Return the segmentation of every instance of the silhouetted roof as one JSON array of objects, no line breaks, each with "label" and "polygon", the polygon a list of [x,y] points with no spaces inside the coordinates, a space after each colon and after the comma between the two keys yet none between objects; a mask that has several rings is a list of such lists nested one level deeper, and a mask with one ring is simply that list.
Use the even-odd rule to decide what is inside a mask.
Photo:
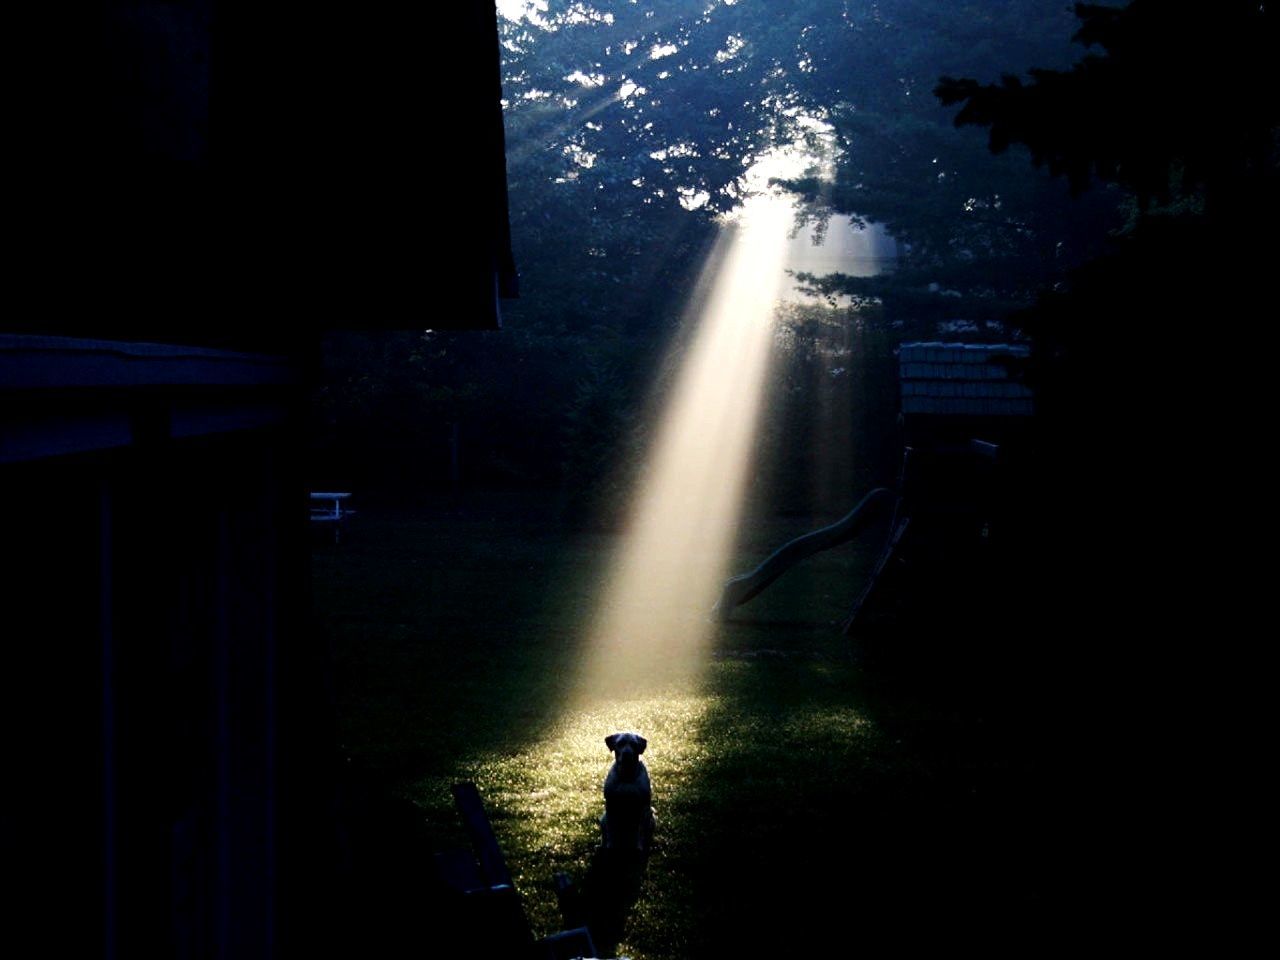
[{"label": "silhouetted roof", "polygon": [[220,5],[214,20],[211,1],[108,0],[72,17],[49,14],[48,28],[28,31],[16,74],[35,77],[8,129],[15,190],[6,224],[14,244],[7,300],[24,308],[1,323],[9,332],[278,349],[296,334],[327,329],[493,329],[499,326],[499,298],[517,295],[508,219],[498,33],[493,2],[418,5],[278,4]]},{"label": "silhouetted roof", "polygon": [[901,391],[902,412],[907,415],[1025,416],[1033,414],[1033,394],[1028,386],[1011,377],[1011,361],[1022,360],[1029,356],[1029,346],[1017,344],[971,344],[944,342],[912,342],[900,344],[899,352],[899,372]]},{"label": "silhouetted roof", "polygon": [[178,439],[280,426],[289,422],[289,395],[301,379],[296,364],[280,356],[175,345],[0,334],[0,441],[0,464],[131,446],[146,438]]}]

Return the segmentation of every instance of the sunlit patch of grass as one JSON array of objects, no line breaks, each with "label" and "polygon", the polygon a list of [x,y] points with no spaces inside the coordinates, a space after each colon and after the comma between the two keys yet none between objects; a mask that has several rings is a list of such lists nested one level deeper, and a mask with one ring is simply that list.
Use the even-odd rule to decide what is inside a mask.
[{"label": "sunlit patch of grass", "polygon": [[[812,801],[809,789],[797,789],[821,767],[843,778],[868,770],[868,751],[878,736],[874,725],[853,703],[843,700],[841,684],[815,691],[829,672],[822,664],[783,665],[728,662],[715,664],[699,688],[670,689],[647,697],[599,703],[567,711],[537,740],[507,754],[482,757],[459,763],[451,779],[472,779],[479,787],[534,930],[542,936],[562,927],[551,880],[562,870],[581,881],[599,839],[597,820],[603,809],[602,783],[612,759],[603,742],[609,732],[635,728],[650,740],[645,759],[651,773],[658,827],[646,879],[618,952],[636,959],[678,957],[704,946],[700,909],[706,893],[694,888],[705,879],[708,850],[722,849],[724,830],[745,830],[744,837],[773,829],[768,819],[742,824],[733,811],[744,795],[782,811],[790,801],[799,817]],[[419,783],[418,797],[448,795],[444,777]],[[773,690],[777,695],[739,699],[742,686]]]},{"label": "sunlit patch of grass", "polygon": [[[343,748],[419,811],[427,852],[467,845],[448,787],[459,780],[476,781],[536,935],[562,928],[551,881],[558,870],[582,880],[598,842],[603,780],[612,760],[603,737],[624,728],[646,735],[658,825],[647,874],[618,952],[638,960],[658,960],[721,955],[736,932],[757,921],[766,933],[781,926],[768,901],[780,878],[814,887],[812,870],[814,825],[832,823],[865,798],[911,796],[926,773],[896,739],[916,715],[867,698],[863,676],[845,655],[847,644],[831,624],[846,612],[849,586],[870,560],[870,551],[821,554],[784,578],[736,622],[714,626],[704,670],[681,685],[661,683],[651,670],[636,680],[644,691],[603,698],[598,685],[580,680],[584,612],[598,594],[613,542],[607,535],[567,536],[550,529],[453,518],[377,522],[370,515],[340,551],[327,548],[317,557],[318,617],[339,656]],[[845,856],[864,856],[863,837],[852,830],[821,833],[825,870]],[[794,521],[766,524],[756,534],[768,546],[794,535]],[[736,560],[735,571],[755,563],[764,546]]]},{"label": "sunlit patch of grass", "polygon": [[[597,819],[603,810],[603,780],[613,759],[603,742],[606,735],[619,730],[638,730],[651,742],[645,757],[654,785],[654,804],[661,838],[667,821],[666,802],[688,790],[708,755],[701,731],[702,720],[713,705],[713,697],[689,688],[664,691],[646,698],[601,703],[570,711],[548,728],[540,739],[507,755],[491,756],[464,762],[457,767],[455,779],[473,780],[478,786],[535,931],[544,934],[560,929],[561,923],[551,881],[554,874],[562,869],[581,881],[599,837]],[[636,930],[653,926],[661,916],[664,925],[685,898],[665,864],[666,850],[661,841],[651,856],[648,881],[632,922]],[[448,786],[439,781],[419,784],[424,794],[437,794]]]},{"label": "sunlit patch of grass", "polygon": [[780,727],[785,738],[799,742],[850,742],[868,735],[871,731],[871,724],[860,712],[850,707],[841,707],[812,712],[788,718]]}]

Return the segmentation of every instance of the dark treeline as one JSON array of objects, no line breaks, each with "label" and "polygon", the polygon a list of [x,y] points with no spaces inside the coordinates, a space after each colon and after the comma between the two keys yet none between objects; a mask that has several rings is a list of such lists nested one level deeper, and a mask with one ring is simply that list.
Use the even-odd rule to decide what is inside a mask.
[{"label": "dark treeline", "polygon": [[1230,867],[1230,851],[1248,843],[1258,824],[1249,794],[1262,728],[1255,630],[1266,593],[1256,561],[1257,533],[1271,530],[1270,495],[1264,488],[1266,353],[1252,319],[1270,308],[1280,170],[1280,106],[1272,76],[1280,45],[1270,3],[1178,3],[1137,0],[1123,8],[1079,4],[1077,37],[1087,54],[1068,70],[1041,69],[993,83],[947,77],[936,88],[960,125],[989,130],[990,149],[1003,156],[1026,150],[1033,164],[1065,182],[1083,203],[1105,193],[1120,197],[1123,225],[1102,235],[1093,255],[1040,292],[1034,305],[1006,319],[1032,336],[1039,401],[1039,458],[1020,489],[1026,501],[1023,565],[1003,587],[1024,600],[1021,639],[1046,651],[1040,670],[1056,676],[1053,730],[1065,809],[1071,810],[1081,861],[1109,865],[1089,878],[1091,898],[1125,922],[1154,920],[1220,944],[1233,935],[1217,925],[1223,911],[1247,913],[1257,894]]},{"label": "dark treeline", "polygon": [[[804,203],[805,230],[823,231],[835,212],[884,223],[899,241],[899,269],[880,278],[798,278],[817,294],[850,295],[837,308],[819,297],[782,319],[758,455],[761,471],[753,495],[779,509],[841,510],[865,485],[890,479],[895,469],[892,347],[903,338],[937,336],[947,321],[964,320],[970,337],[1007,337],[998,322],[1090,252],[1119,217],[1120,190],[1097,190],[1084,202],[1073,201],[1067,186],[1017,156],[991,157],[981,131],[953,128],[953,114],[931,94],[943,74],[997,80],[1002,70],[1072,65],[1071,12],[1047,0],[934,4],[913,0],[634,4],[604,0],[590,5],[553,1],[527,19],[501,22],[512,236],[521,276],[521,299],[505,304],[505,330],[495,334],[419,333],[333,336],[328,343],[317,413],[317,480],[406,500],[466,486],[550,491],[567,516],[591,516],[615,502],[646,439],[650,413],[671,371],[693,286],[718,229],[714,217],[739,203],[746,167],[774,145],[804,142],[835,167],[786,184]],[[449,309],[447,290],[423,291],[428,311]],[[812,453],[820,448],[827,485],[814,483]]]}]

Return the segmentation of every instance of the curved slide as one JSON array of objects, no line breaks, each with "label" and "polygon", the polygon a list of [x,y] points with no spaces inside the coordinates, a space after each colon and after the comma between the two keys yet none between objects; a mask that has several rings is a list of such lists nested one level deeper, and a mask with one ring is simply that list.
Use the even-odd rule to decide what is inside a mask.
[{"label": "curved slide", "polygon": [[712,614],[724,619],[734,607],[744,604],[759,594],[792,567],[809,556],[844,543],[856,536],[882,513],[887,513],[897,499],[897,492],[887,487],[878,487],[868,492],[852,511],[835,523],[792,540],[777,550],[751,572],[731,578],[726,583]]}]

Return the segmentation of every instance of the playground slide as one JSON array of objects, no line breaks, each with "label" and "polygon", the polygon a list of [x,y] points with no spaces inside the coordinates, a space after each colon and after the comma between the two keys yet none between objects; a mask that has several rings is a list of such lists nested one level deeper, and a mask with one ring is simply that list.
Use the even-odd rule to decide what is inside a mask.
[{"label": "playground slide", "polygon": [[880,486],[867,493],[852,511],[835,523],[792,540],[777,550],[751,572],[728,579],[713,613],[723,619],[728,617],[731,610],[753,599],[793,566],[811,555],[847,542],[858,534],[882,514],[888,514],[897,499],[896,491]]}]

